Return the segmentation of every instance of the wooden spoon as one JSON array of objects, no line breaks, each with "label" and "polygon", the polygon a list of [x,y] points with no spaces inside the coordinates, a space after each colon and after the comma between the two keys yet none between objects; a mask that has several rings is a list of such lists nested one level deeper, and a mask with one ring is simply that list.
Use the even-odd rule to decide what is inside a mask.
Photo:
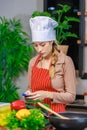
[{"label": "wooden spoon", "polygon": [[51,109],[47,107],[40,102],[36,103],[42,108],[48,111],[49,112],[50,112],[55,115],[61,118],[62,119],[69,119],[69,118],[61,115],[57,113]]}]

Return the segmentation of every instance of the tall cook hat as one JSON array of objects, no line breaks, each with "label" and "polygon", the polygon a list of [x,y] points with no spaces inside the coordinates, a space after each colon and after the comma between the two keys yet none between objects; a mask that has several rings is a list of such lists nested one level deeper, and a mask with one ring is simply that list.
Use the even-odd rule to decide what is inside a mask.
[{"label": "tall cook hat", "polygon": [[29,23],[30,21],[30,25],[32,36],[32,42],[49,41],[54,40],[56,40],[56,31],[53,29],[58,26],[58,23],[54,20],[49,17],[45,16],[37,16],[33,18],[30,18],[30,19]]}]

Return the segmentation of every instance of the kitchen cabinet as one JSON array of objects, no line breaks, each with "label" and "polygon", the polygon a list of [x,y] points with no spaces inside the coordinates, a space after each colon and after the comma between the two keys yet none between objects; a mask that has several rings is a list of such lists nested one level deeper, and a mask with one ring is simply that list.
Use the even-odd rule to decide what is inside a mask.
[{"label": "kitchen cabinet", "polygon": [[87,73],[85,69],[86,65],[85,60],[86,60],[85,51],[84,51],[87,47],[87,28],[86,30],[87,24],[87,0],[80,0],[80,9],[78,13],[77,14],[79,15],[80,19],[80,37],[81,39],[79,43],[80,43],[79,46],[79,76],[83,79],[87,79]]}]

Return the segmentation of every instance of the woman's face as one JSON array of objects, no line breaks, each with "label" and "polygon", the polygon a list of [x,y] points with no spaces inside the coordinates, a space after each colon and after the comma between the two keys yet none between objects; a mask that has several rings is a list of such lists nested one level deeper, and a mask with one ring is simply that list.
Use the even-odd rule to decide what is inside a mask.
[{"label": "woman's face", "polygon": [[49,41],[47,42],[34,42],[34,47],[38,53],[42,55],[43,58],[44,56],[44,58],[48,56],[48,55],[52,53],[52,45],[53,41]]}]

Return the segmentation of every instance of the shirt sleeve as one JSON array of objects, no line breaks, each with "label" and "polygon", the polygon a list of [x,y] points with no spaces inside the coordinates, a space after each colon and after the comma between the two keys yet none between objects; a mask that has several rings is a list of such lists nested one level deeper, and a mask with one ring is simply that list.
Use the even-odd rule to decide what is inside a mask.
[{"label": "shirt sleeve", "polygon": [[[76,78],[74,65],[72,59],[70,57],[66,56],[64,66],[62,66],[62,68],[64,71],[63,75],[62,73],[62,78],[59,78],[61,79],[63,83],[61,84],[64,86],[60,86],[60,92],[59,93],[57,92],[53,92],[53,103],[61,103],[65,104],[73,102],[75,100],[76,92]],[[53,86],[57,80],[57,77],[59,79],[58,77],[61,76],[57,73],[56,72],[55,78],[53,84],[54,82]],[[58,91],[57,85],[56,83],[56,88]]]}]

